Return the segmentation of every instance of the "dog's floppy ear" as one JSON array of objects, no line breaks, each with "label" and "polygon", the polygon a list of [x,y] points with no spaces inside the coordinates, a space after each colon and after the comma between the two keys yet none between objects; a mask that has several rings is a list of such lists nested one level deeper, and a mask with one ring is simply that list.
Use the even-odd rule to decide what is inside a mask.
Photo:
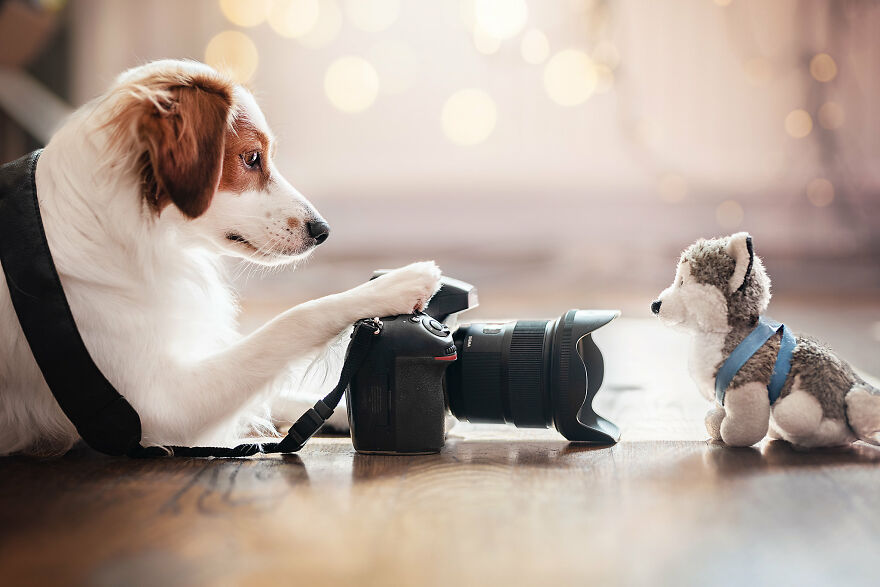
[{"label": "dog's floppy ear", "polygon": [[119,89],[121,97],[107,126],[112,128],[111,143],[124,150],[135,149],[138,155],[138,164],[145,199],[158,213],[169,204],[174,204],[188,219],[202,215],[208,207],[220,181],[227,124],[233,104],[234,84],[215,72],[187,72],[174,69],[153,72],[145,78],[126,82]]},{"label": "dog's floppy ear", "polygon": [[138,133],[147,148],[146,153],[153,176],[154,199],[159,210],[170,201],[187,217],[194,218],[203,214],[208,207],[220,181],[224,151],[224,141],[228,118],[233,101],[231,89],[215,80],[195,78],[185,85],[168,88],[168,103],[141,118]]},{"label": "dog's floppy ear", "polygon": [[747,232],[742,232],[732,235],[726,248],[727,252],[735,261],[735,269],[729,281],[729,286],[731,291],[736,291],[745,287],[748,277],[752,271],[754,260],[754,252],[752,238]]}]

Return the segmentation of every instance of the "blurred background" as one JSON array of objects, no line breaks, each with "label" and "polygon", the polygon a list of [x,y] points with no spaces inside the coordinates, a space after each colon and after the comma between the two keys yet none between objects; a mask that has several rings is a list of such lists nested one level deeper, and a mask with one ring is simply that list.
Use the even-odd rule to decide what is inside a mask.
[{"label": "blurred background", "polygon": [[65,113],[102,92],[122,70],[158,58],[193,58],[226,70],[254,90],[279,141],[277,164],[291,182],[314,202],[333,227],[332,238],[299,270],[264,275],[245,267],[233,268],[250,320],[255,323],[283,306],[357,284],[378,267],[400,265],[418,258],[435,258],[447,274],[478,284],[482,303],[477,316],[549,317],[571,307],[620,307],[626,315],[648,318],[650,300],[671,281],[679,251],[698,237],[749,230],[774,282],[773,314],[834,342],[863,368],[880,373],[880,149],[880,3],[869,0],[404,0],[68,0],[0,0],[0,159],[6,162],[44,143]]}]

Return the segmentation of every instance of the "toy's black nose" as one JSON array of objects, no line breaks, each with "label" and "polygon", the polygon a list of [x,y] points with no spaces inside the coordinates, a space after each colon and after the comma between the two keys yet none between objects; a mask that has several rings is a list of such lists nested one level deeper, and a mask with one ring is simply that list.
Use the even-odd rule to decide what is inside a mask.
[{"label": "toy's black nose", "polygon": [[651,309],[654,314],[659,314],[662,302],[661,300],[655,300],[651,305]]},{"label": "toy's black nose", "polygon": [[316,246],[322,243],[329,237],[330,229],[329,225],[321,219],[315,219],[307,222],[307,226],[308,234],[316,240]]}]

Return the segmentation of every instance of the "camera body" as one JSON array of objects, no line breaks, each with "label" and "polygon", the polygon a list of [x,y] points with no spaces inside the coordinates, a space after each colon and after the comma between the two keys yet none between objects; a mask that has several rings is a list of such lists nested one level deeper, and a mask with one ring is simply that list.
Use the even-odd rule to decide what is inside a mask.
[{"label": "camera body", "polygon": [[346,399],[352,438],[356,451],[363,453],[421,454],[437,452],[443,447],[445,440],[445,417],[447,411],[442,379],[447,368],[457,357],[456,349],[449,327],[426,314],[419,313],[382,318],[382,333],[373,343],[363,365],[353,378],[346,392]]},{"label": "camera body", "polygon": [[518,427],[555,427],[569,441],[612,444],[619,439],[619,428],[593,411],[592,400],[601,385],[604,373],[603,357],[590,334],[618,316],[620,312],[601,310],[570,310],[555,320],[524,320],[495,324],[466,324],[454,331],[443,322],[453,322],[459,313],[477,305],[476,288],[464,282],[444,277],[440,288],[423,313],[380,318],[383,327],[345,393],[353,444],[358,453],[421,454],[438,452],[444,446],[446,416],[450,413],[460,420],[475,422],[511,423]]}]

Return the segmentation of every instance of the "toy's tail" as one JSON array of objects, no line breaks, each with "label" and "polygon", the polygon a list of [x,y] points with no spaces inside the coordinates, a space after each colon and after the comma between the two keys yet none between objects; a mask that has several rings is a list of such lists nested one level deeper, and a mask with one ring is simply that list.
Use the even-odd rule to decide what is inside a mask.
[{"label": "toy's tail", "polygon": [[859,439],[871,444],[880,445],[880,390],[864,382],[858,382],[847,394],[845,399],[847,419],[850,426]]}]

